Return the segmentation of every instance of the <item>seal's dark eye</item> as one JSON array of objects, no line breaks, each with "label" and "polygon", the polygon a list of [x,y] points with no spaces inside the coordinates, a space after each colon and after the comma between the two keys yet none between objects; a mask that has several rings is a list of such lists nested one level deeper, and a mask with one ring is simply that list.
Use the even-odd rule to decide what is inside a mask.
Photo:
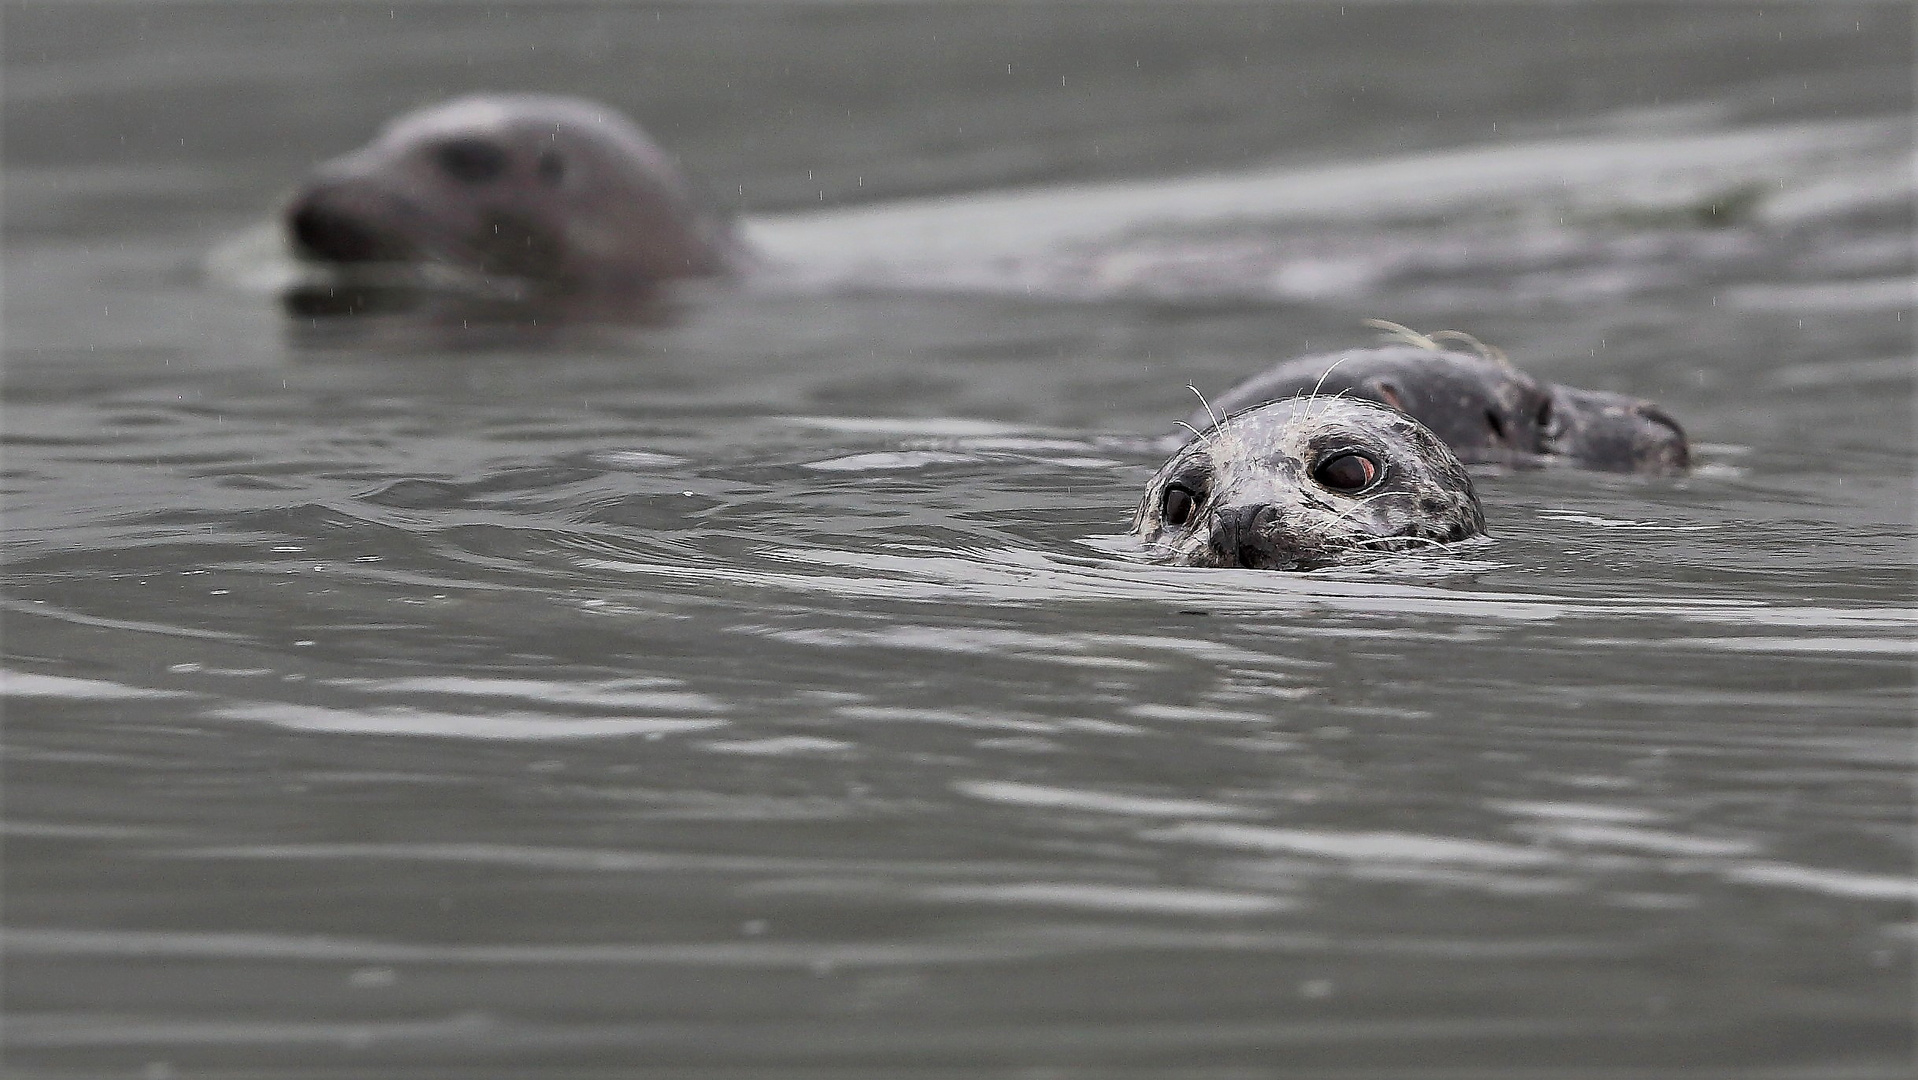
[{"label": "seal's dark eye", "polygon": [[567,171],[565,159],[556,151],[550,149],[540,153],[535,166],[538,177],[545,183],[556,184],[563,179]]},{"label": "seal's dark eye", "polygon": [[1376,480],[1381,470],[1377,462],[1368,456],[1357,452],[1348,451],[1335,454],[1319,462],[1312,474],[1314,480],[1330,490],[1346,493],[1353,493],[1364,489]]},{"label": "seal's dark eye", "polygon": [[476,184],[498,179],[508,168],[508,156],[505,150],[493,143],[478,139],[458,139],[441,144],[436,151],[436,158],[439,165],[448,175],[462,182]]},{"label": "seal's dark eye", "polygon": [[1537,421],[1539,428],[1549,431],[1553,417],[1552,402],[1548,397],[1539,406],[1537,413]]},{"label": "seal's dark eye", "polygon": [[1488,409],[1485,414],[1488,425],[1495,439],[1501,442],[1507,441],[1506,428],[1502,418],[1496,411]]},{"label": "seal's dark eye", "polygon": [[1162,518],[1167,526],[1183,526],[1190,521],[1201,494],[1181,485],[1175,484],[1167,488],[1162,501]]}]

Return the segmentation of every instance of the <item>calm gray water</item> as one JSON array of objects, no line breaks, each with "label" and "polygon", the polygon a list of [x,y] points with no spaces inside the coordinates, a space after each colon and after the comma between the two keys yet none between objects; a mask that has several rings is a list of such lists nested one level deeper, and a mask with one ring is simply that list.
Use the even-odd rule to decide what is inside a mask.
[{"label": "calm gray water", "polygon": [[[1912,10],[1907,4],[1423,5],[158,5],[9,3],[5,13],[5,1063],[8,1076],[1528,1076],[1902,1077],[1913,1062],[1913,493]],[[564,327],[514,339],[392,320],[289,320],[248,240],[307,166],[357,145],[393,113],[473,88],[576,92],[629,109],[745,218],[769,268],[753,284],[692,295],[669,328]],[[1547,378],[1655,397],[1693,433],[1701,467],[1668,481],[1562,472],[1478,475],[1492,538],[1448,554],[1303,575],[1140,567],[1112,550],[1156,458],[1139,447],[1211,392],[1287,356],[1366,342],[1365,317],[1474,332]]]}]

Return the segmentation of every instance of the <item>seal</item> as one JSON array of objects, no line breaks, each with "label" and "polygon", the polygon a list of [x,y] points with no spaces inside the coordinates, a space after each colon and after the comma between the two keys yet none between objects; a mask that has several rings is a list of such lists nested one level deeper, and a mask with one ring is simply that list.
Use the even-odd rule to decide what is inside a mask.
[{"label": "seal", "polygon": [[[1436,435],[1463,461],[1509,464],[1540,454],[1552,409],[1551,394],[1534,379],[1488,357],[1402,344],[1307,356],[1283,362],[1230,388],[1210,406],[1225,415],[1271,401],[1314,394],[1339,395],[1385,404],[1417,419]],[[1195,427],[1210,420],[1203,410],[1187,422]]]},{"label": "seal", "polygon": [[707,206],[671,158],[626,117],[608,106],[573,97],[516,94],[466,96],[392,120],[367,146],[320,165],[284,207],[284,228],[297,257],[338,270],[346,281],[474,289],[494,296],[573,295],[644,297],[669,280],[731,275],[745,256],[730,219]]},{"label": "seal", "polygon": [[[1220,413],[1231,413],[1273,400],[1316,393],[1354,397],[1391,406],[1425,423],[1462,461],[1513,466],[1567,466],[1607,471],[1659,474],[1681,472],[1689,466],[1688,442],[1680,425],[1652,403],[1623,395],[1542,382],[1513,366],[1492,349],[1474,353],[1446,349],[1417,334],[1418,343],[1400,343],[1297,358],[1279,364],[1232,387],[1210,405]],[[1188,428],[1209,422],[1209,412],[1203,409],[1187,420]]]},{"label": "seal", "polygon": [[1175,453],[1149,480],[1131,529],[1153,560],[1183,566],[1302,570],[1330,565],[1352,555],[1430,547],[1483,534],[1483,512],[1462,463],[1433,432],[1401,411],[1367,401],[1325,396],[1280,399],[1225,417]]}]

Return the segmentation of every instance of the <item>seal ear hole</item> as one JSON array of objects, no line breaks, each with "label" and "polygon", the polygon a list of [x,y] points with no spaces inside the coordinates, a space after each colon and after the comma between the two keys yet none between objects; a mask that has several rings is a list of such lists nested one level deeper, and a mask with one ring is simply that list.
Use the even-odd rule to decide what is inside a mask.
[{"label": "seal ear hole", "polygon": [[1405,405],[1399,388],[1393,382],[1380,380],[1375,382],[1373,387],[1381,402],[1401,412],[1410,413]]},{"label": "seal ear hole", "polygon": [[1161,515],[1165,525],[1177,527],[1185,525],[1191,521],[1202,494],[1192,490],[1179,483],[1168,486],[1163,496],[1161,506]]},{"label": "seal ear hole", "polygon": [[436,161],[441,169],[455,180],[470,184],[486,183],[499,178],[507,171],[509,156],[503,148],[491,142],[476,138],[461,138],[447,141],[439,145],[435,152]]},{"label": "seal ear hole", "polygon": [[536,173],[541,181],[550,185],[557,184],[564,179],[567,172],[567,164],[564,157],[556,150],[549,149],[540,152],[535,165]]},{"label": "seal ear hole", "polygon": [[1374,484],[1383,472],[1382,466],[1369,455],[1355,451],[1345,451],[1327,455],[1313,468],[1312,475],[1315,482],[1332,491],[1349,494],[1361,491]]}]

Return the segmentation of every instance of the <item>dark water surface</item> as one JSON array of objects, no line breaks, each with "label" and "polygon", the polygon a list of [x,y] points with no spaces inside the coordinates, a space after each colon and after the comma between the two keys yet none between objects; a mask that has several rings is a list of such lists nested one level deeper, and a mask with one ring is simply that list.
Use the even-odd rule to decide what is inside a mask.
[{"label": "dark water surface", "polygon": [[[1908,5],[492,5],[7,4],[5,13],[5,1061],[8,1076],[1537,1075],[1900,1076],[1913,1064],[1913,844],[1912,11]],[[397,320],[318,325],[282,316],[245,244],[304,168],[364,141],[385,116],[471,88],[594,95],[632,111],[745,217],[770,266],[758,283],[689,297],[678,325],[502,338]],[[1156,459],[1138,446],[1212,392],[1280,358],[1367,341],[1364,317],[1472,331],[1548,378],[1655,397],[1693,433],[1701,468],[1668,481],[1558,472],[1478,475],[1492,538],[1449,553],[1304,575],[1139,567],[1111,550]]]}]

